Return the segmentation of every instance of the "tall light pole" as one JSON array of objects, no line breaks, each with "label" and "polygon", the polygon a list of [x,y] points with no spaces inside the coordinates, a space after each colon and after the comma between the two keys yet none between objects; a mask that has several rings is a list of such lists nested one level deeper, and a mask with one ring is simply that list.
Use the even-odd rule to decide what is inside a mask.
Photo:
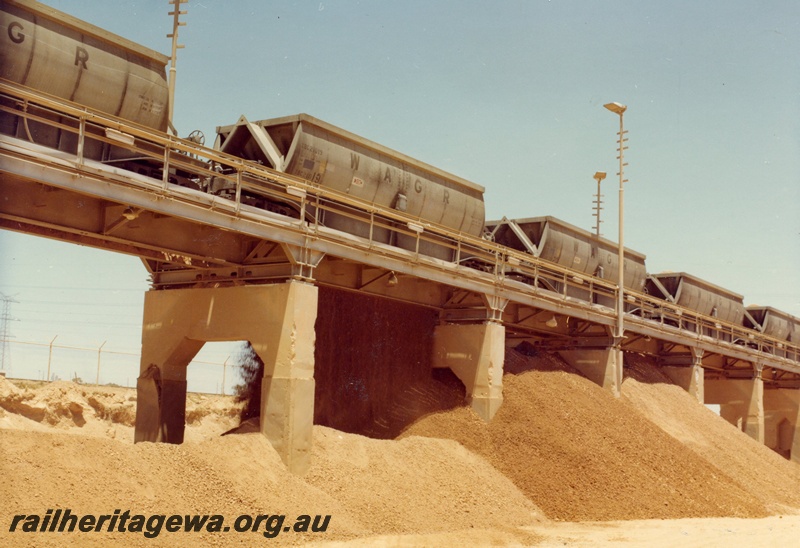
[{"label": "tall light pole", "polygon": [[[619,115],[620,125],[618,136],[619,184],[619,223],[618,228],[619,232],[618,239],[618,281],[617,304],[617,321],[615,338],[619,349],[621,352],[622,346],[622,341],[624,334],[624,254],[624,184],[626,181],[624,178],[624,150],[628,147],[624,146],[626,141],[623,120],[623,116],[628,106],[615,102],[604,104],[605,108],[614,113]],[[622,359],[620,351],[620,360]],[[622,363],[620,363],[620,372]]]},{"label": "tall light pole", "polygon": [[598,238],[601,236],[600,226],[601,222],[602,199],[601,190],[601,182],[606,176],[606,172],[599,171],[594,174],[594,178],[597,182],[597,191],[594,208],[595,211],[593,215],[596,217],[595,229],[595,233]]}]

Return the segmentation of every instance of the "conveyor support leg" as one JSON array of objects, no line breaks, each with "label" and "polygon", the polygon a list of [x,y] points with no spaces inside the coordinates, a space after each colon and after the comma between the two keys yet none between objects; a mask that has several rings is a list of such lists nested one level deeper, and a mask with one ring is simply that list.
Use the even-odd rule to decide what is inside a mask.
[{"label": "conveyor support leg", "polygon": [[623,359],[623,353],[618,347],[608,347],[606,348],[584,348],[559,351],[559,355],[569,364],[578,370],[590,380],[596,384],[611,392],[615,397],[619,397],[622,383]]},{"label": "conveyor support leg", "polygon": [[135,441],[182,443],[184,435],[187,366],[206,341],[248,340],[265,364],[261,408],[261,430],[293,473],[303,474],[310,466],[314,403],[314,351],[318,293],[315,285],[291,280],[284,284],[219,288],[148,291],[145,296],[142,353],[137,390],[138,397]]},{"label": "conveyor support leg", "polygon": [[667,376],[676,384],[688,392],[700,403],[704,403],[704,371],[702,363],[704,352],[702,349],[691,348],[691,354],[684,356],[672,356],[668,361],[669,365],[663,365],[662,369]]},{"label": "conveyor support leg", "polygon": [[705,404],[720,404],[720,415],[729,422],[734,425],[759,442],[764,444],[764,396],[763,381],[759,375],[752,379],[705,379],[704,395]]},{"label": "conveyor support leg", "polygon": [[468,401],[475,412],[487,422],[491,420],[503,402],[502,383],[505,347],[505,329],[503,325],[492,321],[481,324],[448,324],[436,326],[434,333],[434,352],[433,367],[449,367],[464,384],[466,388]]},{"label": "conveyor support leg", "polygon": [[783,456],[800,463],[800,432],[797,428],[800,424],[800,390],[794,389],[769,389],[764,391],[765,435],[765,444]]}]

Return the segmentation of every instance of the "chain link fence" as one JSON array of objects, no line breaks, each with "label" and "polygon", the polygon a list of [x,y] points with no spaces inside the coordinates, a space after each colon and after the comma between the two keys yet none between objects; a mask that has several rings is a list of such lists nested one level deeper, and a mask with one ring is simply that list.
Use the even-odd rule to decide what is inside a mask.
[{"label": "chain link fence", "polygon": [[[0,340],[10,355],[10,365],[4,373],[9,378],[56,381],[63,380],[79,382],[84,384],[113,385],[135,388],[139,371],[141,354],[135,352],[115,350],[104,343],[96,347],[59,344],[55,335],[49,342],[18,341],[14,339]],[[210,359],[195,359],[188,365],[188,391],[229,395],[233,393],[234,386],[241,382],[237,357],[239,352],[231,346],[223,355],[218,352]]]}]

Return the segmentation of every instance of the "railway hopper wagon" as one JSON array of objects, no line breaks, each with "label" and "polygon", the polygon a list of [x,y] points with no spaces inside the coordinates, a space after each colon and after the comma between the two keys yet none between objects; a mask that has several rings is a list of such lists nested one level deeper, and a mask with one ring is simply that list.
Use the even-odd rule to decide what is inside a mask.
[{"label": "railway hopper wagon", "polygon": [[[486,229],[497,243],[535,256],[590,276],[596,276],[612,282],[618,281],[618,245],[613,242],[551,216],[511,220],[504,218],[498,221],[487,221]],[[626,248],[624,260],[624,284],[626,289],[638,292],[643,291],[646,276],[645,255],[630,249]],[[578,299],[614,308],[615,304],[612,296],[595,294],[585,285],[567,285],[557,282],[546,282],[546,288]],[[633,306],[626,303],[626,307]]]},{"label": "railway hopper wagon", "polygon": [[800,343],[800,319],[794,316],[771,307],[765,306],[750,305],[746,307],[745,322],[746,327],[759,331],[775,338],[796,343]]},{"label": "railway hopper wagon", "polygon": [[[167,130],[169,95],[165,69],[168,57],[42,4],[31,0],[3,0],[0,4],[0,77],[7,80],[161,131]],[[42,109],[3,98],[0,102],[0,132],[41,145],[73,153],[77,150],[77,123]],[[83,152],[85,157],[111,163],[129,161],[133,154],[125,148],[115,146],[99,129],[87,123],[86,133],[98,135],[98,139],[87,139]],[[51,121],[46,123],[20,117],[14,113],[21,111]],[[68,126],[73,130],[60,128],[52,122]]]},{"label": "railway hopper wagon", "polygon": [[[795,345],[800,345],[800,319],[792,315],[768,306],[760,306],[752,305],[746,307],[744,317],[744,326],[755,330],[782,341],[786,341]],[[786,355],[785,349],[777,345],[771,350],[778,355]]]},{"label": "railway hopper wagon", "polygon": [[[475,237],[491,237],[495,242],[557,264],[586,276],[595,276],[615,284],[618,278],[618,244],[550,216],[485,222],[483,187],[303,113],[297,115],[251,122],[242,117],[236,123],[217,128],[217,150],[261,164],[356,199],[360,203],[393,210],[413,220],[401,223],[376,215],[382,221],[374,225],[365,209],[331,201],[316,210],[310,205],[304,212],[327,227],[446,261],[457,259],[452,244],[424,229],[428,224]],[[168,130],[169,92],[166,75],[168,57],[33,0],[1,0],[0,5],[0,78],[163,132]],[[646,275],[645,255],[626,248],[623,281],[627,290],[647,293],[656,298],[713,318],[759,331],[778,340],[800,345],[800,319],[770,307],[744,307],[742,296],[685,273]],[[0,96],[0,133],[76,155],[78,122],[17,99]],[[83,156],[161,179],[163,151],[137,139],[135,152],[119,144],[118,137],[88,121]],[[213,173],[215,166],[183,154],[181,168],[171,168],[168,179],[173,183],[231,198],[236,194],[231,177],[192,175]],[[614,308],[615,302],[608,292],[599,293],[583,280],[573,283],[566,279],[522,280],[570,297]],[[270,181],[257,181],[248,188],[265,188],[262,194],[242,192],[242,203],[297,217],[292,205],[278,202],[283,189],[270,188]],[[699,325],[671,314],[667,320],[686,330],[699,331]],[[730,340],[726,331],[704,323],[701,333]],[[636,303],[625,302],[626,312],[658,316],[658,311],[636,309]],[[462,255],[458,257],[466,265],[481,269],[487,266]],[[780,355],[779,344],[772,351]]]},{"label": "railway hopper wagon", "polygon": [[[693,311],[738,326],[744,325],[744,311],[743,296],[686,273],[668,273],[650,274],[647,280],[646,287],[647,293]],[[702,334],[713,336],[730,341],[731,337],[717,326],[702,328]],[[686,320],[680,320],[679,327],[695,331],[699,328],[696,323]]]},{"label": "railway hopper wagon", "polygon": [[[482,235],[484,224],[483,187],[308,115],[300,114],[286,117],[250,122],[243,117],[235,124],[217,128],[217,141],[215,147],[224,152],[262,164],[356,198],[369,204],[402,212],[420,221],[420,228],[427,223],[444,227],[454,232],[476,236]],[[454,247],[426,239],[420,240],[404,226],[394,231],[391,226],[370,227],[368,213],[342,208],[338,210],[326,209],[319,219],[325,226],[413,251],[419,250],[421,254],[451,261],[454,257]]]}]

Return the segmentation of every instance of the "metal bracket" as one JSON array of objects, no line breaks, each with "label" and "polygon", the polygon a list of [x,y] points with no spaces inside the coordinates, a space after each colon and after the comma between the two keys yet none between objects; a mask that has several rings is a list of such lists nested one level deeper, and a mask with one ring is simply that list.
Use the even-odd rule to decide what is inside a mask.
[{"label": "metal bracket", "polygon": [[481,296],[486,307],[487,315],[487,319],[491,321],[502,322],[505,308],[510,300],[494,295],[490,295],[482,294]]},{"label": "metal bracket", "polygon": [[325,255],[324,252],[313,250],[309,248],[290,244],[281,244],[287,256],[291,260],[292,266],[292,277],[296,279],[305,280],[314,280],[313,270],[318,266]]}]

